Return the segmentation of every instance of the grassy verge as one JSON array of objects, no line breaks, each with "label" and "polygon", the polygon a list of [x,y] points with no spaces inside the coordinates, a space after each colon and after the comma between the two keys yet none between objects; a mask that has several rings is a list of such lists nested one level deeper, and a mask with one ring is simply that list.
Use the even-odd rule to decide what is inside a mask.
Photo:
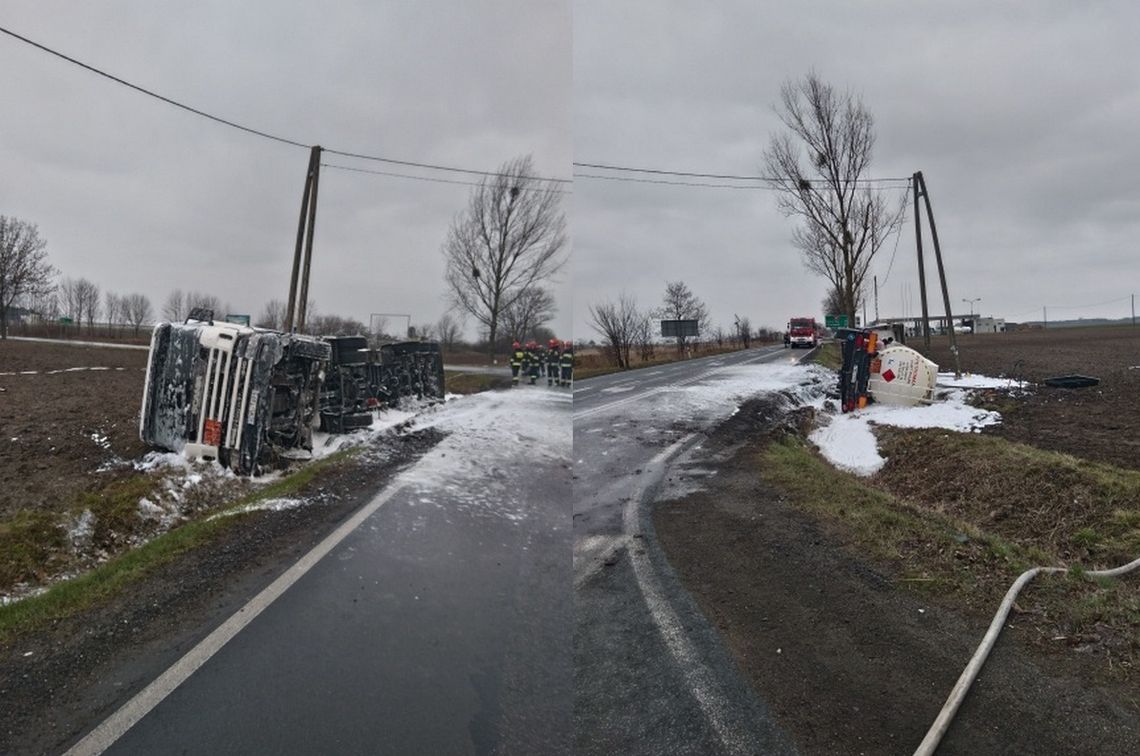
[{"label": "grassy verge", "polygon": [[445,390],[449,393],[466,395],[510,386],[510,377],[493,374],[459,371],[445,371]]},{"label": "grassy verge", "polygon": [[842,358],[839,346],[834,340],[829,340],[822,343],[812,358],[814,362],[824,367],[835,370],[839,370],[842,364]]},{"label": "grassy verge", "polygon": [[314,481],[323,471],[352,457],[360,451],[359,446],[337,452],[303,467],[295,472],[238,499],[221,512],[236,511],[234,516],[193,520],[158,536],[141,546],[115,557],[83,575],[55,584],[43,593],[0,607],[0,643],[74,615],[115,597],[135,582],[183,554],[207,544],[243,519],[240,510],[261,500],[286,496],[299,492]]},{"label": "grassy verge", "polygon": [[[889,475],[882,487],[831,467],[802,440],[791,438],[770,445],[758,458],[763,477],[787,493],[792,503],[837,528],[857,552],[887,566],[900,586],[949,601],[984,616],[991,614],[1016,576],[1031,566],[1065,564],[1056,542],[1042,537],[1012,537],[993,528],[991,523],[926,498],[903,496],[889,490]],[[1034,641],[1045,646],[1092,644],[1101,647],[1115,664],[1112,672],[1128,676],[1140,660],[1140,574],[1116,580],[1088,580],[1078,562],[1067,573],[1057,577],[1039,576],[1018,600],[1019,618],[1037,630]],[[1110,539],[1081,535],[1085,528],[1074,530],[1074,538],[1121,547],[1132,542],[1134,520],[1130,516],[1108,518],[1103,530],[1116,534]],[[968,453],[954,460],[963,470],[975,475]],[[971,435],[949,434],[949,438],[978,439]]]},{"label": "grassy verge", "polygon": [[139,500],[152,494],[161,481],[155,475],[135,474],[110,481],[97,489],[81,493],[69,509],[70,514],[41,510],[22,510],[10,519],[0,523],[0,585],[9,586],[24,581],[35,581],[67,569],[68,545],[64,522],[88,509],[95,517],[91,543],[96,548],[114,551],[122,539],[136,534],[145,523],[139,516]]}]

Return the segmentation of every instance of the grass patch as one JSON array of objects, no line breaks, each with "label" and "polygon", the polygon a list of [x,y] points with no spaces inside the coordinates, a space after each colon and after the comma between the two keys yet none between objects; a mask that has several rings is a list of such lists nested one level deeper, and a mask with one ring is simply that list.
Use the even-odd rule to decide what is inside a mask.
[{"label": "grass patch", "polygon": [[[54,584],[43,593],[0,607],[0,643],[5,643],[14,637],[39,629],[50,623],[70,617],[118,595],[133,583],[174,560],[179,556],[209,543],[221,532],[242,520],[241,513],[234,516],[191,521],[158,536],[139,547],[115,557],[81,576]],[[358,446],[340,450],[238,499],[222,511],[236,510],[265,499],[284,497],[305,489],[324,471],[358,454],[363,448]],[[121,503],[119,498],[110,497],[104,506],[117,515]],[[52,516],[51,527],[63,537],[57,520]],[[118,490],[123,497],[135,484],[129,484]],[[0,540],[8,525],[0,526]],[[147,479],[153,487],[155,481]]]},{"label": "grass patch", "polygon": [[15,636],[41,628],[52,622],[64,619],[115,596],[135,581],[186,552],[208,541],[218,532],[229,525],[230,518],[190,522],[147,543],[110,560],[84,575],[55,584],[47,591],[0,608],[0,643],[6,643]]},{"label": "grass patch", "polygon": [[487,373],[459,371],[445,371],[445,392],[464,395],[508,387],[510,383],[510,377]]},{"label": "grass patch", "polygon": [[[785,492],[795,505],[840,528],[853,542],[855,550],[893,568],[900,584],[925,594],[946,598],[981,614],[993,613],[1012,580],[1029,567],[1057,565],[1066,561],[1051,538],[1010,538],[981,521],[961,516],[961,511],[922,499],[900,495],[830,466],[802,440],[791,437],[770,445],[759,457],[762,476]],[[1124,664],[1118,671],[1126,675],[1140,655],[1140,573],[1120,580],[1089,579],[1086,568],[1077,561],[1064,576],[1038,577],[1017,600],[1025,613],[1023,620],[1038,627],[1037,639],[1064,638],[1075,644],[1091,637]],[[1116,511],[1099,530],[1088,526],[1073,531],[1085,549],[1114,549],[1136,536],[1137,512]],[[969,459],[957,458],[956,464],[977,477]]]},{"label": "grass patch", "polygon": [[75,507],[76,511],[90,510],[96,517],[91,541],[100,548],[112,548],[124,537],[135,533],[147,524],[139,517],[139,500],[153,494],[160,481],[158,476],[144,475],[133,475],[112,482],[99,491],[81,493]]},{"label": "grass patch", "polygon": [[873,484],[932,511],[943,512],[978,525],[1024,546],[1036,546],[1067,561],[1078,561],[1113,567],[1140,556],[1140,471],[1093,462],[984,434],[966,434],[935,430],[892,431],[880,436],[880,448],[889,462],[873,480]]},{"label": "grass patch", "polygon": [[827,368],[839,371],[842,366],[842,356],[839,344],[834,341],[823,341],[812,358],[815,363]]},{"label": "grass patch", "polygon": [[66,537],[57,515],[51,512],[25,510],[17,513],[13,518],[0,524],[0,584],[11,585],[24,581],[35,580],[43,577],[59,564],[59,556],[66,544]]}]

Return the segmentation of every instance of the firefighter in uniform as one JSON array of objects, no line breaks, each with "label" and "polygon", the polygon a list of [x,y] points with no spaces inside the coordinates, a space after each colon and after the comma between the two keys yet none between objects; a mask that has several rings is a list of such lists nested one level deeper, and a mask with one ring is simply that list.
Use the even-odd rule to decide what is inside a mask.
[{"label": "firefighter in uniform", "polygon": [[512,377],[512,387],[517,386],[519,381],[520,373],[525,358],[525,354],[518,341],[512,343],[512,351],[510,359],[510,365]]},{"label": "firefighter in uniform", "polygon": [[560,342],[556,339],[550,339],[546,357],[546,368],[547,384],[549,388],[558,380],[561,353]]},{"label": "firefighter in uniform", "polygon": [[574,361],[573,346],[572,342],[568,341],[563,344],[562,352],[560,358],[560,366],[561,370],[559,386],[566,387],[570,387],[572,382]]},{"label": "firefighter in uniform", "polygon": [[526,368],[525,372],[529,379],[529,385],[535,385],[538,374],[541,359],[536,341],[527,341],[526,348]]}]

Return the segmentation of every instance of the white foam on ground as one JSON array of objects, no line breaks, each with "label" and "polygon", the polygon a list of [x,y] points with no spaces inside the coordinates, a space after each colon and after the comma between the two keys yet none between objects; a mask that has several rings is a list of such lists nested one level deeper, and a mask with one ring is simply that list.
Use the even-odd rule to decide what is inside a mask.
[{"label": "white foam on ground", "polygon": [[[873,404],[862,410],[830,416],[830,421],[813,431],[808,439],[817,446],[824,457],[835,466],[862,476],[872,475],[885,465],[886,459],[880,454],[877,441],[872,425],[900,428],[940,428],[957,432],[977,432],[985,427],[1001,423],[1000,413],[973,407],[966,402],[970,392],[963,390],[952,390],[945,393],[944,397],[930,404],[913,407],[897,407]],[[994,379],[983,376],[972,376],[973,388],[996,387],[996,383],[1005,379]],[[1009,388],[1008,382],[1000,387]]]},{"label": "white foam on ground", "polygon": [[1019,381],[1007,378],[995,378],[983,375],[964,373],[960,378],[956,378],[954,373],[939,372],[936,385],[951,388],[982,389],[1002,389],[1025,388],[1027,384],[1023,381]]},{"label": "white foam on ground", "polygon": [[556,389],[521,387],[512,390],[474,394],[422,413],[415,422],[414,429],[436,428],[450,434],[400,477],[400,482],[417,494],[415,505],[443,507],[472,516],[504,519],[516,523],[524,521],[539,503],[518,497],[517,475],[534,473],[540,465],[569,461],[572,445],[569,394]]},{"label": "white foam on ground", "polygon": [[214,520],[219,518],[237,515],[255,511],[269,511],[278,512],[297,508],[310,503],[308,500],[299,498],[271,498],[259,500],[243,506],[222,511],[210,516],[207,520]]}]

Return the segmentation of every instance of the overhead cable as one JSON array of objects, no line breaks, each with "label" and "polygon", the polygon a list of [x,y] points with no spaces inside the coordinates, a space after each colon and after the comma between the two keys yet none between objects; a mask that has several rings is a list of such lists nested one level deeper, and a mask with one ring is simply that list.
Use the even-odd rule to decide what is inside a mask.
[{"label": "overhead cable", "polygon": [[[119,84],[183,110],[218,123],[270,140],[296,147],[310,149],[312,145],[247,126],[188,105],[138,85],[37,42],[0,25],[0,32],[45,52]],[[434,170],[492,177],[505,176],[513,178],[522,178],[559,183],[571,183],[571,179],[534,176],[515,176],[498,172],[403,160],[362,153],[322,147],[322,151],[343,156],[398,165]]]}]

